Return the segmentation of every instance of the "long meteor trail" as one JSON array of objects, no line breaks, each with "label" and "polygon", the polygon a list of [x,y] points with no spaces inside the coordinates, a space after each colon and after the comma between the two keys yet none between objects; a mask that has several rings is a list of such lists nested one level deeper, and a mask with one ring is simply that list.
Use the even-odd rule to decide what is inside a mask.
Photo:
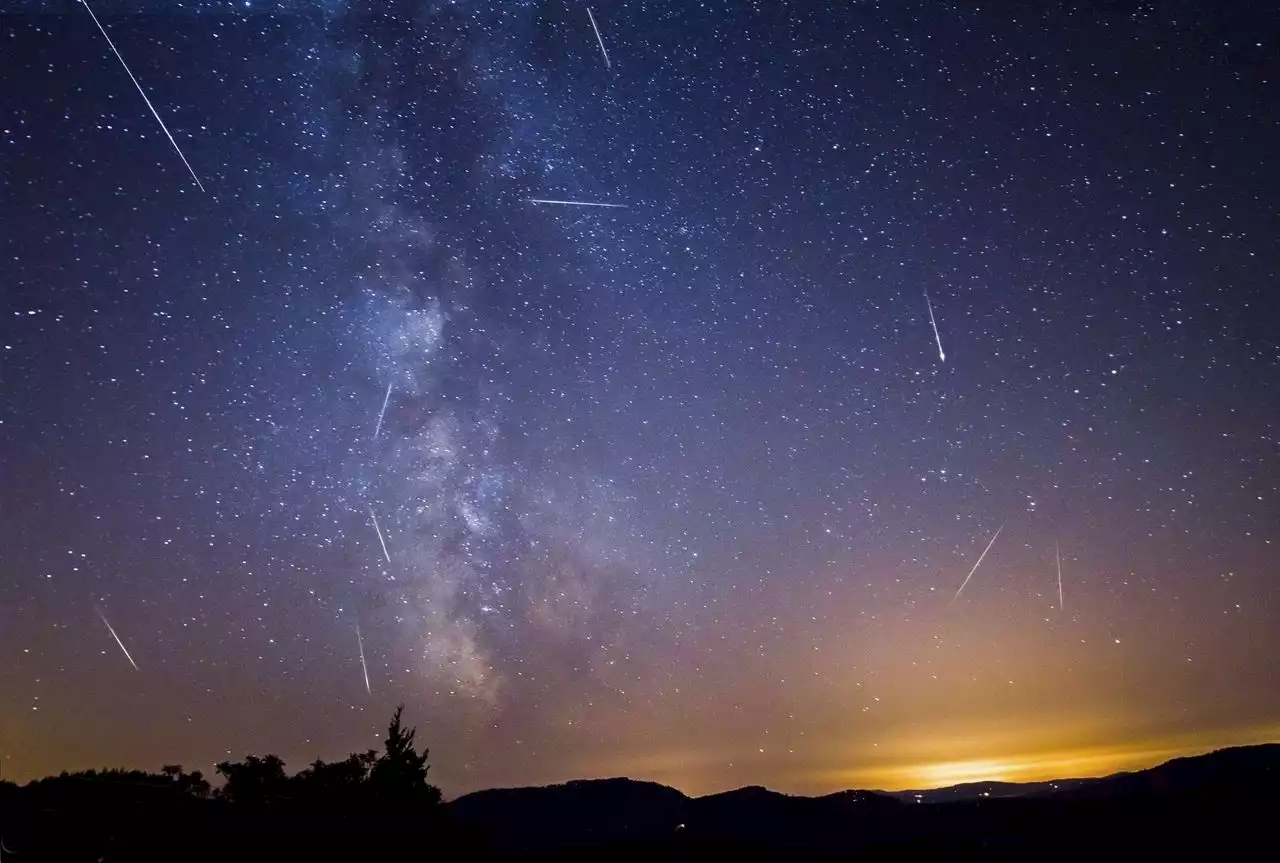
[{"label": "long meteor trail", "polygon": [[101,609],[95,606],[95,609],[108,629],[111,635],[133,667],[135,671],[139,670],[138,666],[105,616]]},{"label": "long meteor trail", "polygon": [[572,206],[612,208],[627,208],[627,205],[623,204],[567,200],[541,199],[529,198],[525,200],[529,203],[540,204]]},{"label": "long meteor trail", "polygon": [[109,46],[135,85],[147,106],[155,118],[173,147],[186,167],[202,193],[205,191],[202,184],[153,105],[138,81],[131,71],[86,0],[80,0],[92,18],[94,22],[106,40]]},{"label": "long meteor trail", "polygon": [[961,585],[956,594],[953,598],[952,603],[956,601],[967,584],[980,565],[999,535],[1005,525],[1003,523],[993,535],[987,546]]},{"label": "long meteor trail", "polygon": [[375,441],[378,439],[385,414],[389,401],[392,390],[393,381],[389,381],[383,403],[376,424],[374,436]]},{"label": "long meteor trail", "polygon": [[1057,568],[1057,579],[1059,598],[1059,606],[1060,610],[1064,609],[1061,561],[1058,543],[1055,540],[1055,557]]},{"label": "long meteor trail", "polygon": [[924,293],[928,310],[929,318],[935,335],[935,339],[937,344],[940,361],[945,363],[945,356],[929,295],[926,288]]},{"label": "long meteor trail", "polygon": [[363,648],[362,637],[358,621],[356,625],[360,659],[362,667],[363,675],[367,693],[371,695],[371,688],[367,669],[367,665]]},{"label": "long meteor trail", "polygon": [[605,62],[607,69],[611,69],[611,63],[603,42],[600,32],[593,15],[591,8],[587,6],[587,12]]},{"label": "long meteor trail", "polygon": [[386,545],[384,537],[377,520],[376,515],[372,507],[370,507],[369,511],[378,537],[387,562],[390,563],[391,559]]}]

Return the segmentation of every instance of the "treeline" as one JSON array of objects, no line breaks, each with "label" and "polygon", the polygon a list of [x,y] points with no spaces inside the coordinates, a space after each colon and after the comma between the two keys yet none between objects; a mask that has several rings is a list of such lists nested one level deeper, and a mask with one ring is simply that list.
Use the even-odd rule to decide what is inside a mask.
[{"label": "treeline", "polygon": [[396,853],[419,859],[426,850],[463,845],[474,849],[478,840],[455,827],[441,803],[441,790],[429,783],[428,749],[415,746],[415,729],[404,726],[401,706],[392,717],[381,751],[371,750],[332,762],[318,760],[290,776],[283,760],[273,754],[217,763],[213,783],[199,771],[186,772],[180,765],[165,765],[158,774],[135,770],[87,770],[33,781],[22,787],[0,782],[0,859],[26,861],[49,860],[137,861],[181,858],[187,861],[329,859],[352,854],[354,859],[374,859]]},{"label": "treeline", "polygon": [[[402,723],[403,705],[396,710],[389,727],[382,754],[374,750],[349,755],[345,760],[334,762],[318,760],[293,776],[286,775],[284,762],[275,755],[251,756],[240,762],[223,761],[216,765],[216,771],[226,780],[216,795],[241,805],[261,805],[271,801],[288,800],[315,803],[369,804],[424,807],[440,804],[442,792],[427,781],[429,750],[417,751],[414,744],[416,729],[405,729]],[[201,778],[197,772],[191,775],[198,782]]]}]

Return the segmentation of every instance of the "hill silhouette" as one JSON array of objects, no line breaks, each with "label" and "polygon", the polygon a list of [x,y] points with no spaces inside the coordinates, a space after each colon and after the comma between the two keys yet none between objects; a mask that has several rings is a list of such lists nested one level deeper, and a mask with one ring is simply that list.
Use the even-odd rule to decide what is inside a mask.
[{"label": "hill silhouette", "polygon": [[1138,854],[1203,852],[1218,853],[1270,837],[1269,814],[1280,801],[1280,744],[1236,748],[1172,761],[1151,769],[1096,779],[1068,779],[1039,783],[975,783],[923,792],[844,791],[817,797],[792,796],[756,786],[693,798],[667,786],[624,779],[581,781],[545,787],[498,789],[468,794],[446,805],[457,821],[493,838],[496,848],[522,852],[605,846],[697,855],[719,849],[760,855],[772,851],[780,855],[877,851],[1036,854],[1097,853],[1099,849]]},{"label": "hill silhouette", "polygon": [[452,816],[463,822],[515,840],[506,844],[535,847],[586,845],[616,842],[649,841],[669,836],[680,822],[689,800],[681,791],[657,783],[620,778],[591,780],[579,780],[549,786],[487,790],[465,795],[446,805]]},{"label": "hill silhouette", "polygon": [[592,858],[613,854],[693,860],[728,854],[758,859],[821,859],[862,854],[948,854],[1003,859],[1026,857],[1061,859],[1084,854],[1143,857],[1231,856],[1269,846],[1280,792],[1280,744],[1227,749],[1110,777],[1037,783],[976,783],[922,792],[843,791],[816,797],[788,795],[755,785],[696,798],[658,783],[621,778],[573,781],[557,785],[478,791],[444,804],[437,789],[427,783],[427,751],[415,748],[413,730],[402,727],[397,710],[381,752],[356,753],[339,762],[318,761],[290,776],[281,760],[271,755],[217,765],[225,784],[216,789],[198,773],[170,764],[159,773],[119,770],[68,773],[19,786],[0,781],[0,856],[17,861],[150,861],[399,859]]},{"label": "hill silhouette", "polygon": [[983,798],[1019,797],[1039,793],[1047,793],[1097,781],[1097,779],[1057,779],[1041,782],[1018,782],[982,781],[965,783],[940,788],[885,792],[878,792],[907,803],[931,803],[950,802]]}]

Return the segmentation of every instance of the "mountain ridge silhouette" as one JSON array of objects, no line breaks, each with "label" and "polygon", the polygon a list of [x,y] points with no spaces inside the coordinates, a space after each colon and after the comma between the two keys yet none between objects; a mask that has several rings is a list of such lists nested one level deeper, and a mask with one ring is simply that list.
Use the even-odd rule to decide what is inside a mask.
[{"label": "mountain ridge silhouette", "polygon": [[[825,859],[853,854],[960,855],[962,859],[1075,859],[1082,855],[1144,859],[1233,858],[1276,843],[1275,811],[1280,811],[1280,744],[1263,744],[1174,759],[1144,770],[1046,783],[971,783],[942,790],[931,800],[852,788],[813,797],[785,794],[755,784],[694,798],[657,782],[619,778],[575,780],[554,785],[488,789],[440,803],[438,796],[366,794],[346,786],[375,761],[371,753],[328,764],[316,762],[277,793],[211,793],[199,775],[168,765],[162,775],[120,770],[52,777],[20,786],[0,781],[0,832],[6,860],[167,861],[262,860],[397,859],[448,853],[459,859],[635,857],[692,860],[738,856],[753,859]],[[278,773],[270,756],[241,766],[262,767],[260,779]]]},{"label": "mountain ridge silhouette", "polygon": [[1029,783],[969,783],[921,792],[885,792],[852,788],[817,796],[791,795],[754,785],[694,797],[656,782],[619,777],[473,792],[444,804],[461,822],[499,837],[501,847],[526,850],[631,843],[702,845],[745,843],[753,848],[848,850],[905,844],[944,848],[1039,844],[1043,834],[1068,830],[1077,844],[1106,825],[1110,839],[1140,836],[1140,826],[1190,810],[1199,819],[1183,820],[1179,829],[1201,825],[1210,833],[1234,813],[1248,810],[1241,802],[1280,801],[1280,744],[1260,744],[1177,758],[1146,769],[1093,778],[1075,778]]}]

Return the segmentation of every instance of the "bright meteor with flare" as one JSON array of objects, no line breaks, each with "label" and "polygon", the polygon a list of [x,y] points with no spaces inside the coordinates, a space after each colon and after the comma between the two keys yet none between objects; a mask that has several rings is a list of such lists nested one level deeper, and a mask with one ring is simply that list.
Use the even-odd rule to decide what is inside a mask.
[{"label": "bright meteor with flare", "polygon": [[93,19],[94,22],[106,40],[110,48],[122,65],[173,147],[188,170],[201,192],[205,191],[203,185],[180,149],[172,135],[128,66],[110,38],[105,29],[89,6],[86,0],[80,0]]},{"label": "bright meteor with flare", "polygon": [[596,37],[607,69],[611,69],[611,63],[607,52],[604,45],[602,37],[593,15],[592,11],[589,6],[587,9],[588,16]]},{"label": "bright meteor with flare", "polygon": [[541,199],[527,198],[526,202],[537,204],[590,207],[613,208],[627,208],[627,205],[610,203],[547,199]]},{"label": "bright meteor with flare", "polygon": [[111,635],[133,667],[135,671],[139,670],[138,666],[109,622],[100,608],[94,607],[109,631]]}]

